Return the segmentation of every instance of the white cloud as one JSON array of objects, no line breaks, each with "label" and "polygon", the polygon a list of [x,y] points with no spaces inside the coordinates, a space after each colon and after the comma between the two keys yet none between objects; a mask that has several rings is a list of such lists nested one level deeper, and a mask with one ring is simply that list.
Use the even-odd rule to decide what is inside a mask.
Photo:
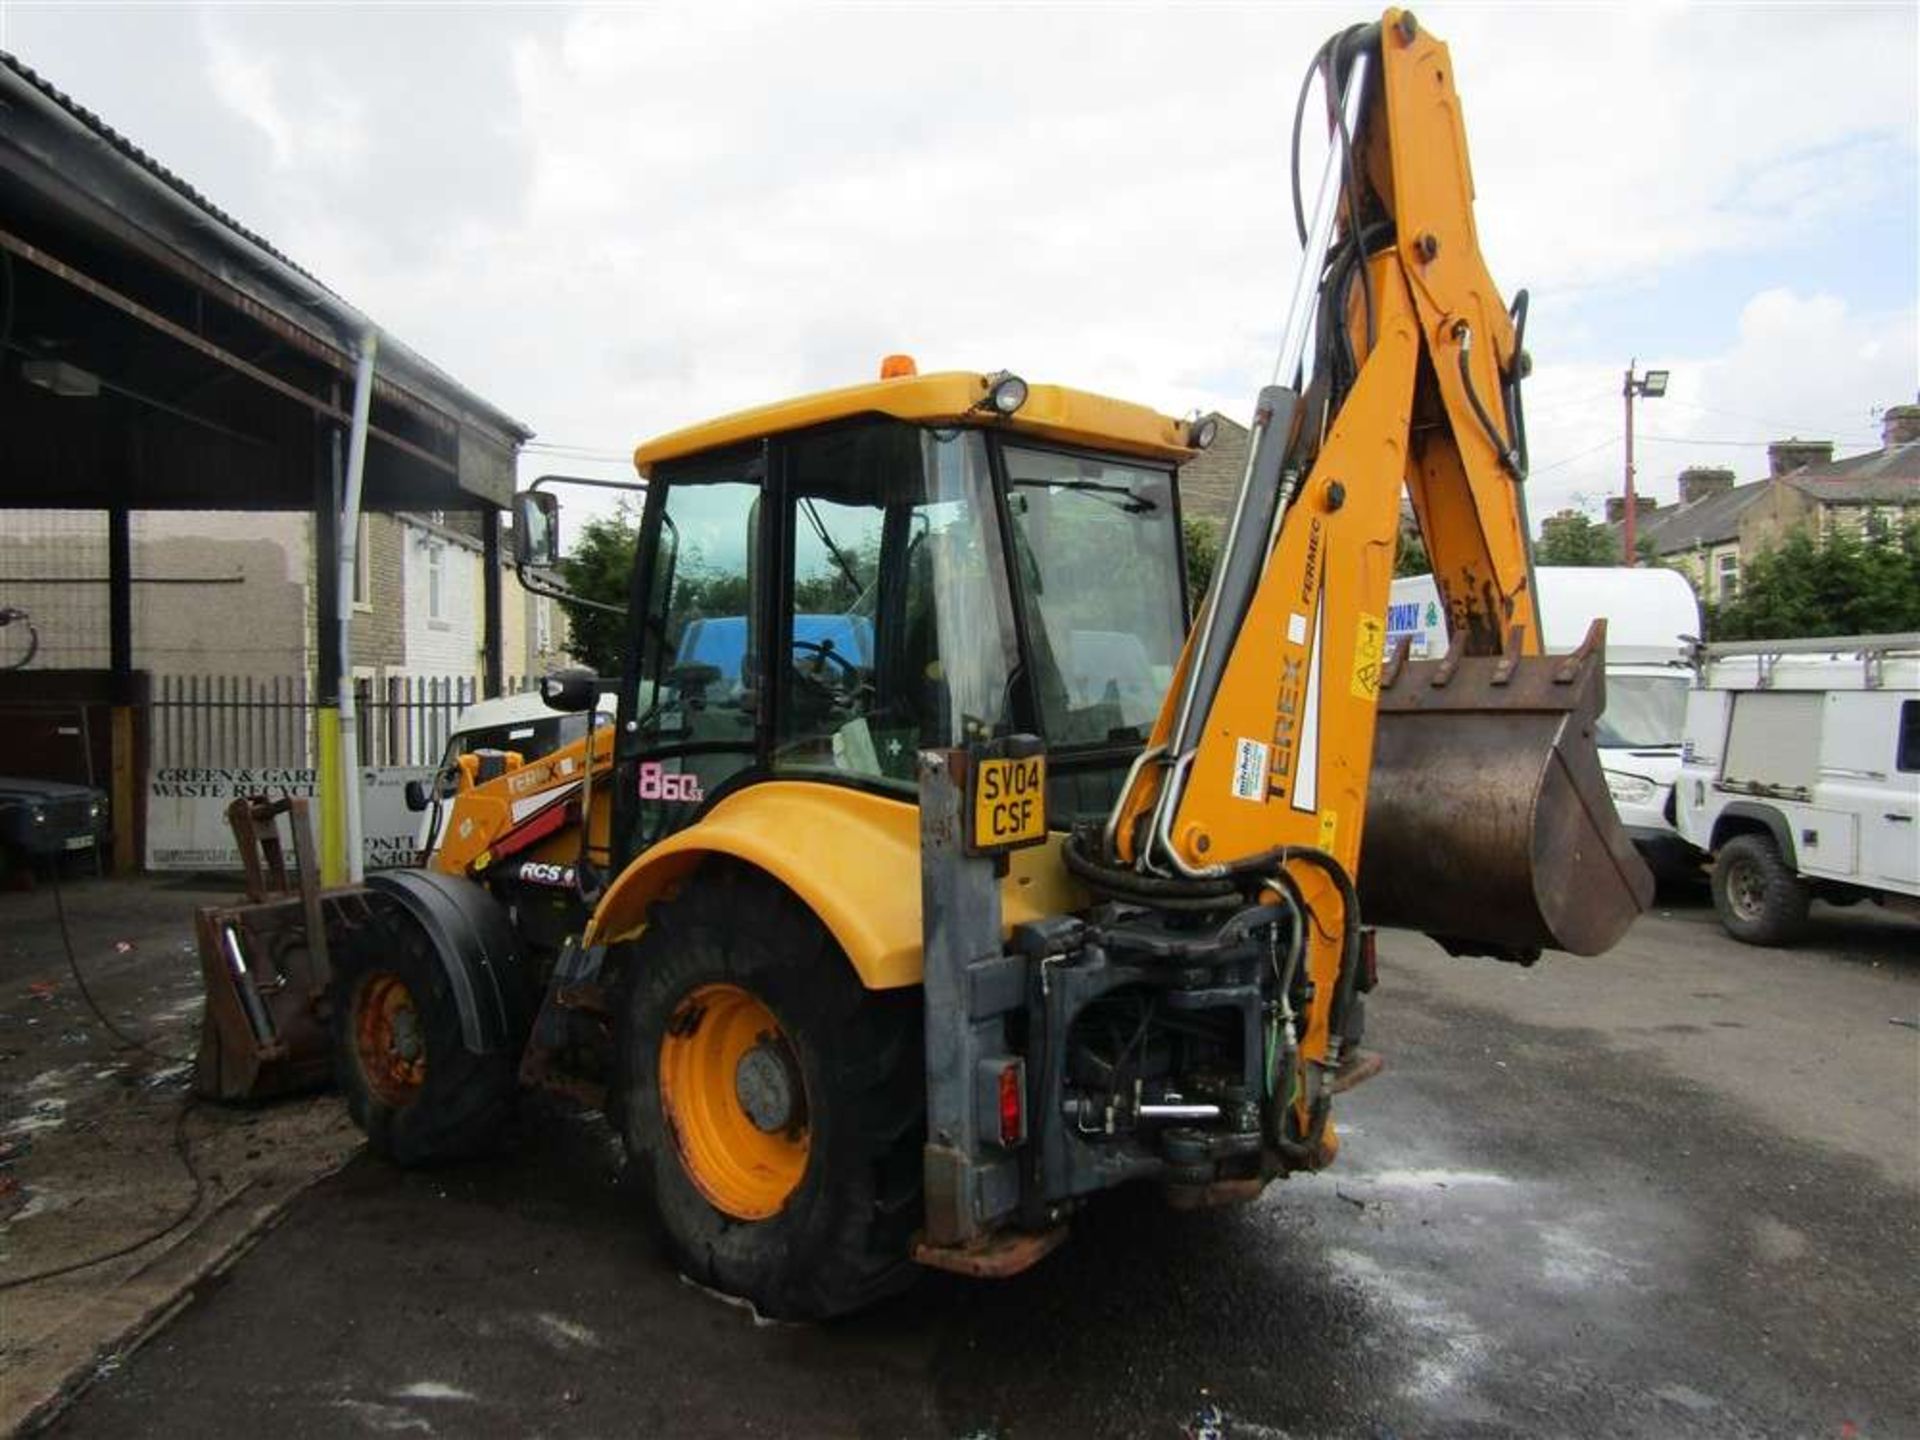
[{"label": "white cloud", "polygon": [[[251,50],[229,34],[212,25],[205,27],[209,84],[216,99],[268,141],[273,170],[308,185],[316,175],[326,180],[352,179],[368,148],[362,107],[344,78],[323,64]],[[297,66],[297,82],[289,86],[286,71]]]},{"label": "white cloud", "polygon": [[[1732,467],[1742,481],[1763,477],[1767,470],[1766,442],[1791,436],[1835,441],[1840,457],[1878,445],[1874,407],[1905,402],[1915,394],[1920,309],[1857,315],[1837,296],[1778,288],[1757,293],[1744,304],[1724,348],[1664,360],[1672,374],[1669,396],[1636,404],[1636,489],[1667,504],[1677,497],[1676,474],[1690,464]],[[1619,493],[1624,480],[1622,365],[1569,364],[1542,366],[1529,390],[1530,434],[1536,471],[1531,506],[1535,519],[1569,505],[1598,514],[1607,495]]]}]

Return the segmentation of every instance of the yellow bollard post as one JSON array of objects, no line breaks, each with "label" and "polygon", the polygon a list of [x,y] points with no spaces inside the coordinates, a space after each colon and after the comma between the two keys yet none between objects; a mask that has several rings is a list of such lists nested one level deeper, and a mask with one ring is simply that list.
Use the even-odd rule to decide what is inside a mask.
[{"label": "yellow bollard post", "polygon": [[322,706],[317,709],[315,734],[317,770],[317,801],[320,817],[321,880],[325,886],[344,885],[348,874],[346,850],[345,799],[340,749],[341,739],[340,715],[337,706]]}]

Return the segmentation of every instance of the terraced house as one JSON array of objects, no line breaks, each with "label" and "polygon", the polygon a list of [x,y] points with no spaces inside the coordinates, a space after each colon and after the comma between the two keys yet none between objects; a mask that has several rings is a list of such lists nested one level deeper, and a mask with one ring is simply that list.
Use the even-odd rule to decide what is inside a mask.
[{"label": "terraced house", "polygon": [[[1769,446],[1769,475],[1740,485],[1733,470],[1695,466],[1679,473],[1679,501],[1663,507],[1642,496],[1636,531],[1658,559],[1687,571],[1703,600],[1716,604],[1737,595],[1745,564],[1797,528],[1822,538],[1838,530],[1867,535],[1889,533],[1907,515],[1920,513],[1920,404],[1903,404],[1884,411],[1881,449],[1835,460],[1831,441],[1778,440]],[[1623,501],[1615,497],[1608,502],[1607,520],[1616,532],[1623,519]]]}]

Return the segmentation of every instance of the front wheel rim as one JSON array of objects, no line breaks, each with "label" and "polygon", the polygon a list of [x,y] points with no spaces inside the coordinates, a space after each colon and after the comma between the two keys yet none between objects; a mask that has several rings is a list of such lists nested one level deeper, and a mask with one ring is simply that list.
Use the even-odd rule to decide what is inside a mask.
[{"label": "front wheel rim", "polygon": [[400,977],[390,972],[374,972],[364,977],[356,989],[352,1011],[357,1064],[368,1091],[377,1101],[394,1109],[403,1109],[417,1098],[426,1080],[427,1056],[420,1014],[408,987]]},{"label": "front wheel rim", "polygon": [[771,1218],[784,1208],[805,1175],[811,1139],[804,1083],[792,1047],[773,1012],[751,992],[729,983],[699,986],[680,1000],[662,1038],[658,1068],[662,1108],[687,1176],[714,1207],[735,1219],[753,1221]]}]

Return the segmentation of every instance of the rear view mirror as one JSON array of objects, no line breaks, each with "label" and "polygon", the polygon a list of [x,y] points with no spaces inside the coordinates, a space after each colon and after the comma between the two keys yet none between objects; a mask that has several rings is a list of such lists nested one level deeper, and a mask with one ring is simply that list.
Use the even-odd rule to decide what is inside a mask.
[{"label": "rear view mirror", "polygon": [[517,566],[535,569],[553,569],[559,562],[559,498],[548,491],[534,490],[518,493],[514,498],[514,558]]},{"label": "rear view mirror", "polygon": [[405,801],[408,810],[415,813],[425,812],[430,806],[432,802],[429,781],[420,779],[414,779],[406,782],[404,789]]},{"label": "rear view mirror", "polygon": [[590,710],[597,701],[600,688],[599,678],[590,670],[576,667],[550,673],[543,677],[540,683],[541,698],[548,708],[564,713],[578,713]]}]

